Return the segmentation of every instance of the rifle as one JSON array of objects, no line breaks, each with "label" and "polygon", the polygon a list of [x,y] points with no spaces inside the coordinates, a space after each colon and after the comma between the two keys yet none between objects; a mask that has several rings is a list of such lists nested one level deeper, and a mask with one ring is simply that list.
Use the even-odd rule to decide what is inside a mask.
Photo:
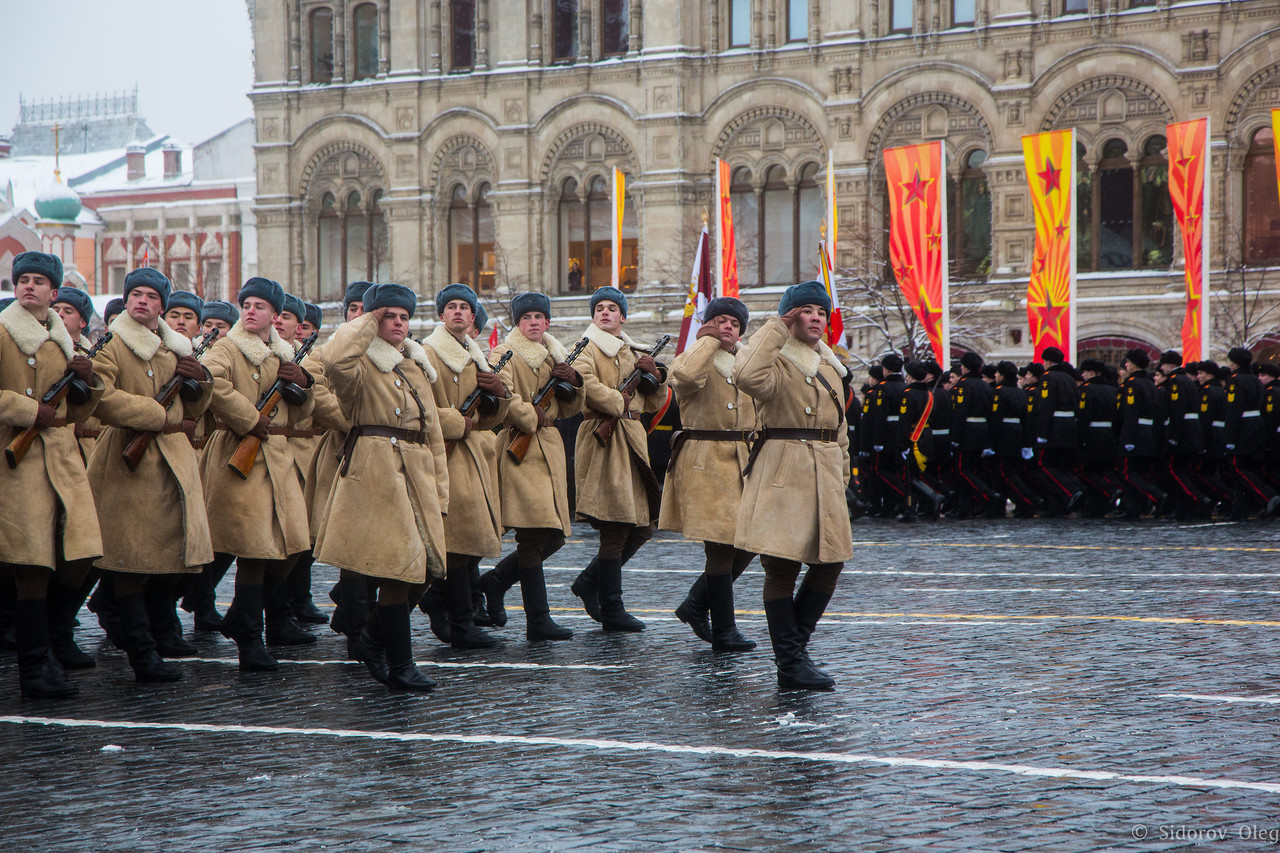
[{"label": "rifle", "polygon": [[[126,467],[130,472],[135,471],[146,450],[150,445],[156,433],[148,431],[132,431],[122,453]],[[176,373],[164,384],[154,398],[158,402],[167,410],[184,386],[184,377]],[[198,359],[218,337],[220,331],[216,327],[205,334],[193,351],[193,357]]]},{"label": "rifle", "polygon": [[[5,457],[9,468],[15,469],[25,456],[37,436],[41,433],[42,429],[33,425],[16,436],[5,450]],[[71,392],[74,383],[79,381],[75,373],[68,371],[48,389],[41,399],[42,404],[55,407]],[[84,355],[91,360],[98,354],[113,337],[113,333],[109,331]],[[83,394],[83,384],[79,383],[78,393]]]},{"label": "rifle", "polygon": [[[487,392],[477,386],[463,401],[457,408],[465,417],[471,417],[484,403],[489,407],[495,406],[495,399]],[[490,365],[493,373],[498,374],[514,354],[514,350],[508,350],[499,360],[497,365]],[[446,442],[446,453],[451,452],[458,440],[457,439]]]},{"label": "rifle", "polygon": [[[599,425],[593,430],[593,434],[599,444],[603,447],[607,447],[617,426],[618,416],[601,418]],[[636,367],[616,390],[626,395],[633,395],[643,379],[648,374]],[[670,335],[662,335],[647,354],[654,359],[670,341]]]},{"label": "rifle", "polygon": [[[507,449],[508,456],[517,464],[523,461],[527,453],[531,443],[532,434],[522,432],[517,430],[517,434]],[[553,376],[537,391],[531,401],[534,406],[546,410],[549,405],[549,398],[555,390],[559,381]],[[572,363],[585,348],[590,339],[584,337],[578,341],[568,355],[563,363],[567,365]]]},{"label": "rifle", "polygon": [[[251,434],[247,434],[241,437],[238,445],[228,461],[228,466],[243,479],[247,479],[252,469],[261,445],[261,438]],[[270,417],[284,398],[286,382],[278,378],[259,401],[256,407],[260,414],[266,414]],[[292,361],[297,364],[303,360],[317,340],[319,332],[313,332],[299,348]]]}]

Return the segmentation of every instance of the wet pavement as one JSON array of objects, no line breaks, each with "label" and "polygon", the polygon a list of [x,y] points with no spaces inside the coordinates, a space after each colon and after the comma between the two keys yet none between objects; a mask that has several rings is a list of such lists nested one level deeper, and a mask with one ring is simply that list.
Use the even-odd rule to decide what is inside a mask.
[{"label": "wet pavement", "polygon": [[[756,564],[737,584],[740,628],[762,645],[753,654],[715,655],[670,613],[701,568],[701,546],[661,533],[624,571],[627,602],[650,626],[642,635],[605,635],[576,607],[567,585],[595,548],[585,526],[548,565],[553,615],[579,633],[563,644],[526,644],[517,586],[508,596],[511,617],[498,650],[458,652],[438,644],[415,611],[415,648],[424,672],[440,684],[430,696],[392,695],[343,657],[344,641],[324,627],[317,646],[275,650],[286,662],[278,673],[239,675],[232,643],[196,634],[202,658],[181,663],[187,678],[176,685],[136,685],[123,655],[106,645],[91,613],[82,612],[82,645],[98,654],[98,669],[71,674],[82,695],[65,703],[21,700],[12,653],[0,655],[1,849],[54,851],[381,850],[1161,850],[1216,846],[1280,850],[1280,662],[1280,528],[1273,524],[1188,525],[1047,520],[906,525],[862,521],[853,528],[860,543],[812,645],[813,657],[839,681],[832,694],[778,691],[759,602],[762,577]],[[317,565],[317,603],[337,572]]]}]

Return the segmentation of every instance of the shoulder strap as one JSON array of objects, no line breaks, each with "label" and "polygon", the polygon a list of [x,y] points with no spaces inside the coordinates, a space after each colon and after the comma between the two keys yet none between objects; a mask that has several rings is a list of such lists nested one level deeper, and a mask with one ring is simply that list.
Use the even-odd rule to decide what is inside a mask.
[{"label": "shoulder strap", "polygon": [[400,366],[398,365],[393,368],[394,373],[404,382],[417,407],[420,417],[420,429],[426,430],[427,426],[426,421],[426,410],[421,400],[417,390],[404,374]]},{"label": "shoulder strap", "polygon": [[820,384],[825,388],[837,410],[838,416],[838,426],[844,424],[844,409],[840,402],[840,397],[834,390],[828,381],[822,375],[820,371],[815,374]]}]

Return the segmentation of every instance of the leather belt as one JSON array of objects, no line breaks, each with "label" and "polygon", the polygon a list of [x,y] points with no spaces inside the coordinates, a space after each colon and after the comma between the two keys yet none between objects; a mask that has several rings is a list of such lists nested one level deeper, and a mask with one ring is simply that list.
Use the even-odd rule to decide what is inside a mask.
[{"label": "leather belt", "polygon": [[199,437],[190,439],[192,445],[194,449],[201,450],[206,446],[210,436],[205,435]]},{"label": "leather belt", "polygon": [[55,417],[46,428],[58,428],[67,426],[69,422],[66,418],[59,418]]},{"label": "leather belt", "polygon": [[322,430],[314,428],[295,428],[287,435],[294,438],[311,438],[322,434]]},{"label": "leather belt", "polygon": [[810,428],[766,428],[758,431],[756,439],[752,444],[747,463],[742,474],[743,478],[748,476],[753,467],[757,457],[766,442],[771,439],[811,441],[827,443],[837,442],[841,429],[835,428],[814,429]]},{"label": "leather belt", "polygon": [[181,423],[176,424],[165,424],[159,432],[163,434],[172,434],[185,432]]},{"label": "leather belt", "polygon": [[342,449],[341,457],[342,461],[339,471],[339,476],[345,476],[348,470],[351,457],[358,439],[363,436],[391,438],[393,442],[404,441],[412,444],[423,445],[427,444],[427,430],[408,430],[403,428],[377,425],[357,425],[352,427],[348,433]]},{"label": "leather belt", "polygon": [[[618,420],[640,420],[643,414],[629,410],[623,414],[618,416]],[[593,409],[590,414],[583,419],[587,420],[605,420],[614,416],[601,413]]]},{"label": "leather belt", "polygon": [[86,427],[79,425],[75,425],[75,437],[78,439],[82,439],[87,438],[94,439],[98,438],[100,434],[100,430]]},{"label": "leather belt", "polygon": [[671,438],[670,452],[668,466],[673,466],[685,441],[741,442],[749,444],[755,434],[755,430],[710,430],[682,429],[674,432]]}]

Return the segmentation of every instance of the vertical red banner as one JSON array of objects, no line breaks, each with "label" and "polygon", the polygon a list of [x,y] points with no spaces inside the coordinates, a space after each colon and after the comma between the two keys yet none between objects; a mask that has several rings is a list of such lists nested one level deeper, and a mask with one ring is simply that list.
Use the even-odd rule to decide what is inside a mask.
[{"label": "vertical red banner", "polygon": [[717,226],[719,257],[718,274],[720,296],[739,297],[739,285],[730,191],[730,168],[728,162],[717,159],[717,175],[718,217]]},{"label": "vertical red banner", "polygon": [[884,154],[889,196],[890,230],[889,254],[891,266],[899,286],[928,335],[935,356],[941,364],[949,363],[949,328],[946,299],[945,173],[943,143],[933,142],[887,149]]},{"label": "vertical red banner", "polygon": [[1186,309],[1182,331],[1182,350],[1184,362],[1204,360],[1209,354],[1209,300],[1205,288],[1208,282],[1207,254],[1208,226],[1206,203],[1208,184],[1208,118],[1167,125],[1169,176],[1169,188],[1173,209],[1182,233],[1187,293]]},{"label": "vertical red banner", "polygon": [[1025,166],[1036,223],[1035,245],[1027,295],[1028,322],[1035,360],[1040,361],[1043,350],[1052,345],[1062,349],[1070,361],[1076,361],[1075,246],[1075,147],[1074,130],[1065,130],[1022,136]]}]

